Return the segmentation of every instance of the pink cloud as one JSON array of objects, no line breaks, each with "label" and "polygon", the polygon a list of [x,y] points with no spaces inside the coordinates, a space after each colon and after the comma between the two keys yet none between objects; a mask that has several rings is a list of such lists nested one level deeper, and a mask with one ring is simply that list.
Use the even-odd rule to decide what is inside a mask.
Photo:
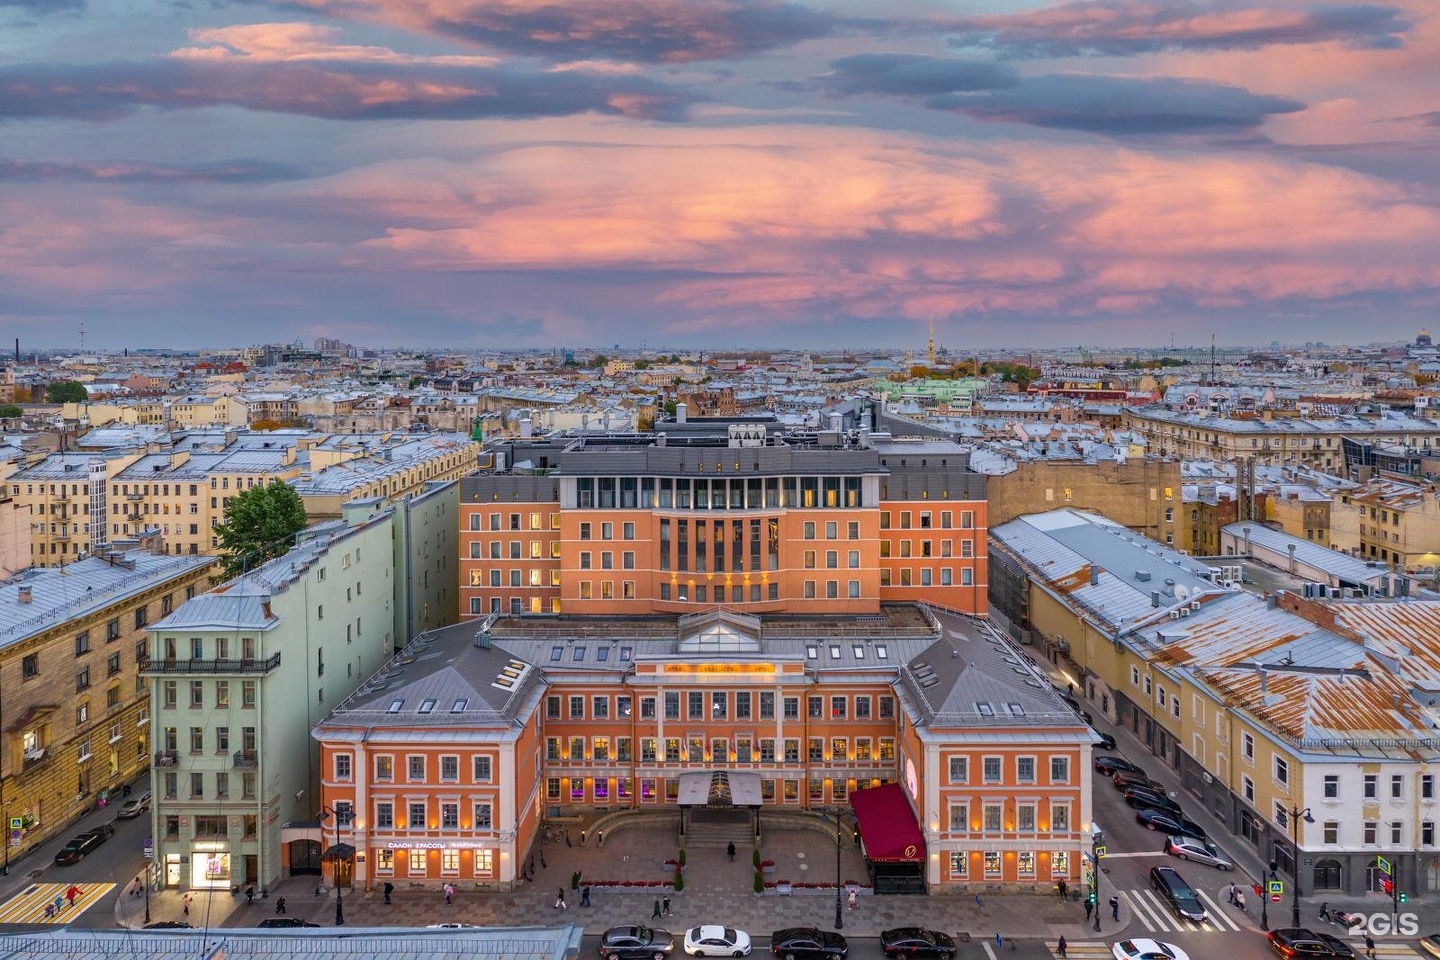
[{"label": "pink cloud", "polygon": [[200,45],[175,50],[170,56],[183,59],[218,61],[241,60],[258,62],[334,61],[352,63],[428,64],[433,65],[490,67],[500,62],[494,58],[481,56],[420,56],[403,54],[387,47],[348,45],[335,42],[341,33],[338,28],[300,22],[282,22],[239,25],[188,31],[190,38]]}]

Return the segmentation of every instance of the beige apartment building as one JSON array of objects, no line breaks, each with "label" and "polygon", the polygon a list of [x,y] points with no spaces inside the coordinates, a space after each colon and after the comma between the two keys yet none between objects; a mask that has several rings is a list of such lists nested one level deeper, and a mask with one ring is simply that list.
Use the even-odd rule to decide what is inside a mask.
[{"label": "beige apartment building", "polygon": [[1109,460],[1097,462],[1055,461],[1019,462],[1012,473],[988,476],[987,485],[987,518],[992,527],[1030,513],[1065,507],[1101,514],[1142,535],[1181,550],[1190,550],[1189,525],[1183,522],[1181,468],[1180,461],[1141,457],[1121,461]]},{"label": "beige apartment building", "polygon": [[342,502],[373,497],[395,499],[422,493],[430,483],[457,479],[475,470],[481,445],[460,434],[396,434],[329,436],[294,429],[267,432],[221,431],[184,434],[165,451],[55,454],[8,477],[10,495],[29,519],[30,557],[35,565],[50,566],[72,562],[114,540],[153,530],[163,538],[165,552],[177,555],[208,555],[219,547],[214,528],[223,521],[226,502],[242,491],[276,482],[292,483],[305,501],[308,515],[315,519],[340,516]]},{"label": "beige apartment building", "polygon": [[1440,566],[1440,502],[1435,484],[1416,484],[1384,479],[1373,479],[1353,489],[1336,490],[1332,495],[1332,514],[1335,520],[1330,539],[1334,548],[1351,553],[1368,561],[1378,561],[1394,569],[1417,571]]},{"label": "beige apartment building", "polygon": [[1149,450],[1172,458],[1226,461],[1253,458],[1258,464],[1303,465],[1332,472],[1344,470],[1341,438],[1350,437],[1383,446],[1396,445],[1423,451],[1440,448],[1440,422],[1392,414],[1380,418],[1342,417],[1272,417],[1264,410],[1249,418],[1226,417],[1156,406],[1125,408],[1123,426],[1144,436]]}]

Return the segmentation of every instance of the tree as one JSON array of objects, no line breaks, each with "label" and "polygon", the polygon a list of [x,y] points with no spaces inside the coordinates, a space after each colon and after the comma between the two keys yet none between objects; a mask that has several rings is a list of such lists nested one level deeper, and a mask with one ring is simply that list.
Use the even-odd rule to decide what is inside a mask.
[{"label": "tree", "polygon": [[221,551],[223,577],[229,578],[287,552],[293,544],[295,535],[307,525],[304,502],[289,484],[276,482],[266,486],[247,489],[229,500],[225,507],[224,520],[217,529]]},{"label": "tree", "polygon": [[0,405],[0,419],[17,419],[23,417],[24,413],[21,407],[13,404]]},{"label": "tree", "polygon": [[89,398],[88,392],[82,383],[72,380],[60,380],[47,385],[46,400],[50,403],[86,403]]}]

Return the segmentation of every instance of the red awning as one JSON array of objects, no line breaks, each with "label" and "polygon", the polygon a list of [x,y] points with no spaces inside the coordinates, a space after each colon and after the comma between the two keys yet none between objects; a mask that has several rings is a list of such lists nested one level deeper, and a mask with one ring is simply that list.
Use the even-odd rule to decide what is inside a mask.
[{"label": "red awning", "polygon": [[923,862],[926,856],[924,839],[909,800],[900,784],[894,783],[850,793],[849,799],[856,816],[860,834],[867,858],[872,861],[891,862]]}]

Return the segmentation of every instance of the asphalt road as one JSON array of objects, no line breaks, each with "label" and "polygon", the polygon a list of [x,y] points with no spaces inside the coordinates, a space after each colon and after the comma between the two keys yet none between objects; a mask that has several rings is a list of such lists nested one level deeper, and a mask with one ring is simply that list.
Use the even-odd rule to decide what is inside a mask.
[{"label": "asphalt road", "polygon": [[53,856],[70,838],[88,828],[83,824],[32,853],[22,862],[13,862],[5,888],[7,896],[14,893],[27,881],[80,884],[106,882],[115,884],[115,889],[69,923],[78,928],[111,928],[115,927],[114,908],[116,896],[126,896],[130,885],[143,866],[143,845],[151,830],[148,814],[127,820],[113,819],[114,835],[79,862],[71,865],[56,865]]}]

